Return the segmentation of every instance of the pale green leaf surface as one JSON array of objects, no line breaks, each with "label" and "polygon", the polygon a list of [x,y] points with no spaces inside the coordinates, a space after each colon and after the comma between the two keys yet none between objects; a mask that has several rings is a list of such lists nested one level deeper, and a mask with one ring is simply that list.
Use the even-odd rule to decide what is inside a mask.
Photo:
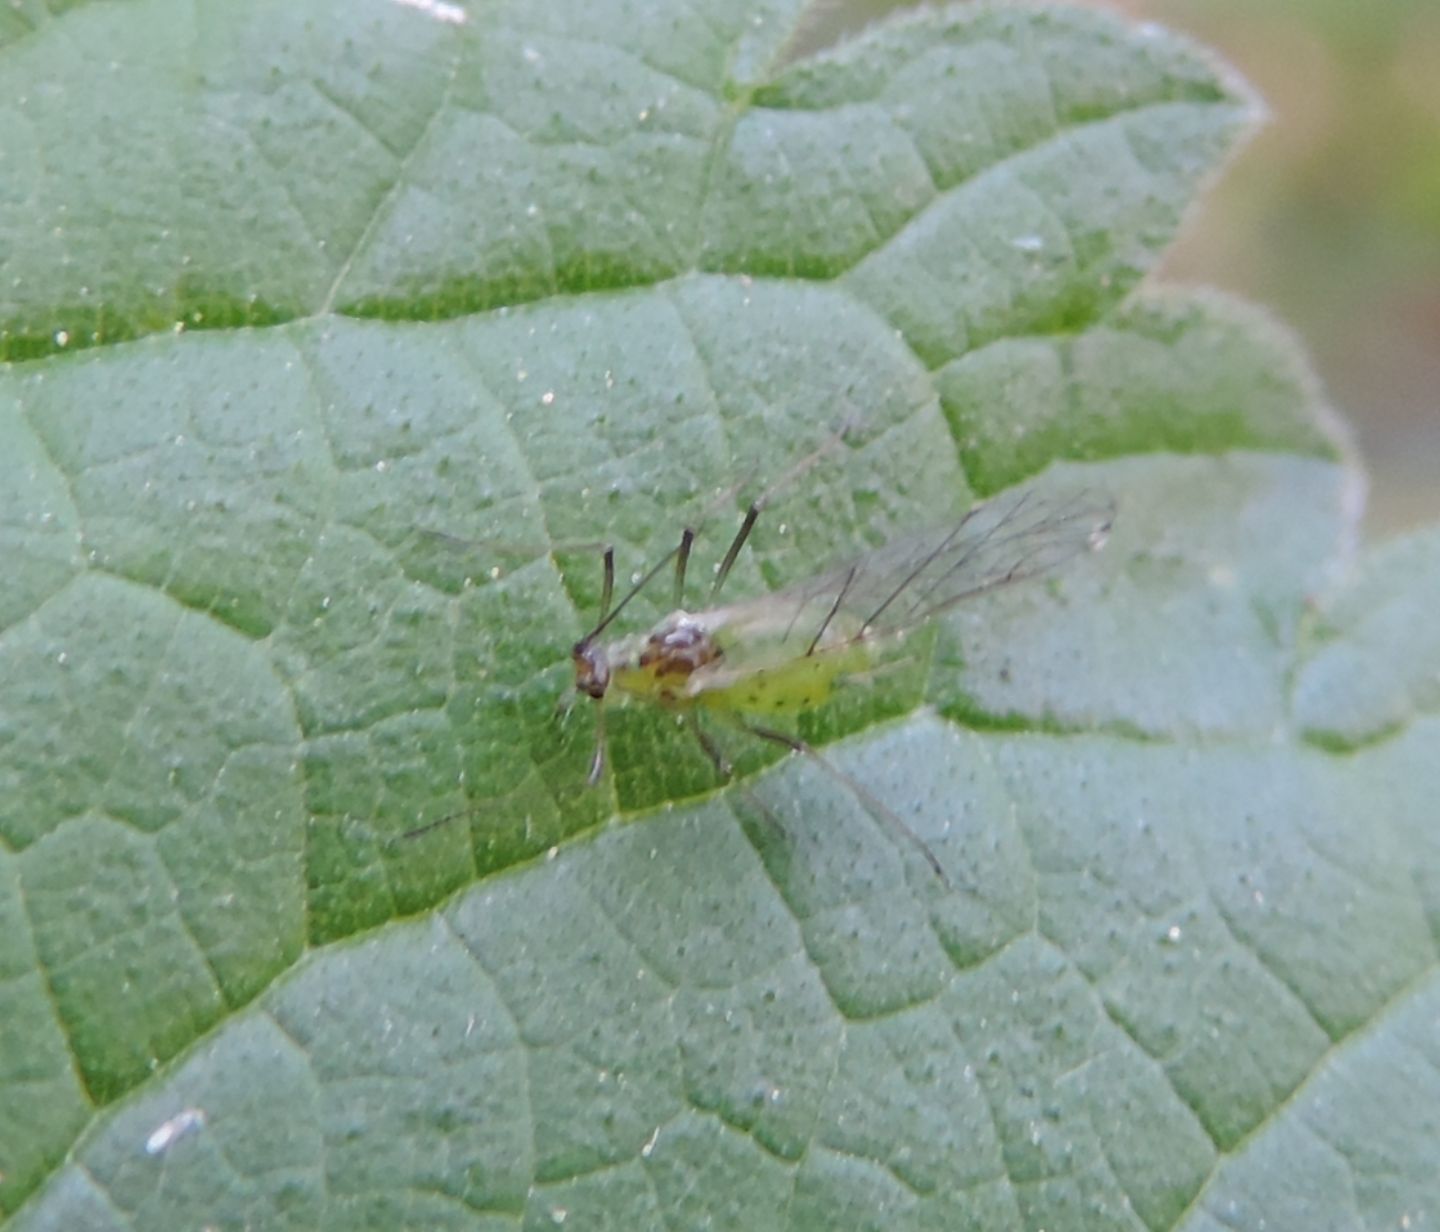
[{"label": "pale green leaf surface", "polygon": [[[0,680],[0,1206],[16,1228],[1395,1227],[1439,1202],[1435,944],[1440,915],[1433,610],[1440,570],[1433,532],[1351,564],[1357,482],[1290,340],[1253,310],[1212,295],[1136,288],[1250,114],[1243,92],[1182,42],[1080,13],[966,7],[877,28],[832,54],[786,65],[797,4],[604,2],[472,6],[463,26],[396,4],[12,5],[2,18],[0,421]],[[611,710],[611,777],[587,791],[593,711],[556,712],[601,588],[594,543],[612,542],[627,576],[699,525],[696,578],[721,554],[737,510],[819,448],[815,464],[777,489],[729,588],[753,596],[1017,484],[1115,498],[1112,542],[1059,577],[960,609],[892,675],[801,722],[830,758],[927,840],[951,876],[949,888],[836,777],[719,727],[745,781],[718,791],[709,762],[663,715]],[[663,585],[637,602],[632,628],[669,606]]]},{"label": "pale green leaf surface", "polygon": [[1373,554],[1356,585],[1336,598],[1312,632],[1313,646],[1296,684],[1296,717],[1309,738],[1338,750],[1392,735],[1419,717],[1440,711],[1440,627],[1434,618],[1440,599],[1440,545],[1433,534],[1421,533],[1390,544]]}]

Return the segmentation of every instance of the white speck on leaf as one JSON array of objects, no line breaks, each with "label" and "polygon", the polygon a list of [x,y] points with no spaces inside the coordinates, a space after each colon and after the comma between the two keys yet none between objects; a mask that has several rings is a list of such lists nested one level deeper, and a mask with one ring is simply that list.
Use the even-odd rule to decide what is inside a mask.
[{"label": "white speck on leaf", "polygon": [[145,1152],[152,1156],[162,1154],[183,1136],[204,1126],[206,1120],[204,1111],[199,1108],[186,1108],[161,1124],[147,1138],[144,1145]]},{"label": "white speck on leaf", "polygon": [[467,13],[458,5],[446,2],[446,0],[395,0],[402,6],[411,8],[443,23],[456,25],[465,24],[468,19]]}]

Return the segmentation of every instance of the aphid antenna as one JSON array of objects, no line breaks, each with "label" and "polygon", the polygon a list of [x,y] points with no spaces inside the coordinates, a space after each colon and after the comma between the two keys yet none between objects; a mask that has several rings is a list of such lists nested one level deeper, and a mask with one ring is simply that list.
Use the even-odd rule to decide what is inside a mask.
[{"label": "aphid antenna", "polygon": [[607,740],[604,714],[606,709],[602,703],[595,706],[595,747],[586,782],[588,787],[593,788],[599,783],[604,771],[607,758]]},{"label": "aphid antenna", "polygon": [[859,416],[850,416],[841,422],[818,447],[795,462],[781,475],[769,484],[749,505],[738,530],[717,568],[710,592],[709,601],[713,604],[717,599],[743,547],[748,540],[760,515],[776,495],[792,484],[843,443],[847,435],[858,426]]},{"label": "aphid antenna", "polygon": [[[603,611],[598,623],[583,637],[578,645],[585,646],[592,644],[621,613],[632,600],[647,587],[662,570],[675,560],[685,546],[685,540],[682,536],[682,543],[667,553],[648,570],[614,606],[607,611]],[[605,556],[606,581],[602,590],[602,598],[607,600],[613,592],[614,563],[613,548],[607,548]]]},{"label": "aphid antenna", "polygon": [[684,588],[686,572],[696,533],[694,529],[687,526],[683,531],[676,558],[676,571],[673,594],[673,605],[676,610],[684,610]]},{"label": "aphid antenna", "polygon": [[498,538],[471,538],[427,527],[411,526],[408,532],[411,539],[441,545],[450,551],[458,553],[508,557],[517,557],[535,560],[561,553],[570,554],[584,554],[602,551],[607,545],[600,541],[575,541],[553,542],[511,540]]},{"label": "aphid antenna", "polygon": [[715,602],[743,546],[748,539],[763,507],[760,502],[763,496],[750,504],[737,532],[718,567],[710,591],[710,603]]},{"label": "aphid antenna", "polygon": [[603,566],[603,575],[602,594],[597,617],[597,621],[604,621],[608,615],[613,597],[615,572],[614,559],[614,545],[606,545],[602,554]]},{"label": "aphid antenna", "polygon": [[[817,448],[801,458],[761,492],[749,505],[738,529],[716,570],[708,601],[715,602],[759,517],[772,499],[844,442],[846,436],[858,426],[859,416],[853,415],[842,421]],[[715,510],[732,499],[744,485],[745,480],[739,480],[718,492],[702,509],[697,518],[683,530],[680,545],[651,572],[656,574],[665,562],[673,558],[677,564],[672,602],[676,610],[684,610],[684,592],[689,560],[695,539]],[[609,621],[602,604],[601,622],[585,640],[589,641],[599,634]],[[648,577],[638,584],[633,595],[649,581]],[[613,576],[613,555],[608,564]]]}]

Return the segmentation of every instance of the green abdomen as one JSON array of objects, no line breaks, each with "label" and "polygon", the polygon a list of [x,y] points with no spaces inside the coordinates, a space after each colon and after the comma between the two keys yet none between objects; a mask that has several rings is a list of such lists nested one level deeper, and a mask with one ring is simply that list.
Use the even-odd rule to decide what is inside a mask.
[{"label": "green abdomen", "polygon": [[866,670],[869,659],[865,647],[858,645],[839,652],[834,651],[799,657],[781,665],[744,672],[721,687],[700,690],[694,698],[696,703],[711,709],[758,715],[795,714],[819,707],[829,700],[837,683],[845,677]]}]

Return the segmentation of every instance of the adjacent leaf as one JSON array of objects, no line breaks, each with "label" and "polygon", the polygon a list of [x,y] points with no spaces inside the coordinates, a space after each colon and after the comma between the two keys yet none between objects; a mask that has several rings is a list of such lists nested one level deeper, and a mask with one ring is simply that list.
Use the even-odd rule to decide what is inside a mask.
[{"label": "adjacent leaf", "polygon": [[[1433,649],[1416,614],[1440,582],[1433,532],[1349,568],[1359,486],[1302,360],[1275,326],[1226,298],[1138,287],[1251,112],[1242,89],[1181,41],[1082,12],[968,5],[877,27],[832,53],[786,64],[798,3],[288,4],[136,4],[15,7],[0,23],[5,46],[0,528],[10,565],[0,622],[0,1205],[16,1228],[1036,1227],[1404,1226],[1435,1204],[1437,832]],[[1100,488],[1118,502],[1112,543],[1047,584],[995,593],[916,641],[912,663],[802,723],[832,762],[921,834],[950,872],[949,888],[839,778],[719,728],[745,777],[729,788],[666,715],[615,710],[606,786],[586,790],[594,712],[556,709],[600,594],[597,540],[637,571],[698,525],[703,565],[720,556],[735,512],[822,443],[844,439],[773,498],[730,585],[755,595],[1016,485]],[[659,591],[638,604],[636,628],[668,605]]]}]

